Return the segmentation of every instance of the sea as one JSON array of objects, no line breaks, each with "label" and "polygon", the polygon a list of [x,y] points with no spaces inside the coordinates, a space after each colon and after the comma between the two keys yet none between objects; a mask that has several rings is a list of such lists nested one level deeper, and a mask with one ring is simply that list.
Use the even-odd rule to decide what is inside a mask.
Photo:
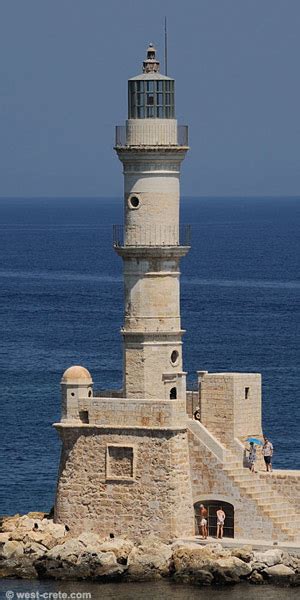
[{"label": "sea", "polygon": [[[91,370],[95,389],[120,388],[122,384],[122,345],[120,331],[123,321],[123,296],[122,261],[113,250],[112,226],[123,222],[122,198],[0,198],[0,410],[1,464],[0,514],[25,513],[29,511],[48,511],[53,505],[60,450],[59,439],[51,424],[60,419],[60,379],[64,370],[72,364],[81,364]],[[218,198],[194,197],[181,200],[181,222],[192,225],[191,251],[181,262],[181,305],[182,325],[186,332],[184,339],[184,367],[188,374],[188,389],[196,388],[196,370],[261,372],[263,380],[263,427],[274,446],[274,468],[300,469],[299,336],[299,252],[300,197],[250,197]],[[122,588],[121,598],[159,598],[190,599],[206,597],[210,600],[221,597],[219,590],[201,590],[163,583]],[[120,598],[120,587],[109,584],[93,592],[93,598]],[[258,599],[258,590],[249,587],[244,600]],[[32,589],[41,584],[26,582],[27,589]],[[271,598],[269,589],[264,588],[265,600]],[[232,599],[239,597],[236,589],[229,594]],[[25,583],[14,583],[24,590]],[[63,589],[52,582],[52,589]],[[222,590],[222,599],[230,597]],[[287,597],[284,591],[277,599]]]}]

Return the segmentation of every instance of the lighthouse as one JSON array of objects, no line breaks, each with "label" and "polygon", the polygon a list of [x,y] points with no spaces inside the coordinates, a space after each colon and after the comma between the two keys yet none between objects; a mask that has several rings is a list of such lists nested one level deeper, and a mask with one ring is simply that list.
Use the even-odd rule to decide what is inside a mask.
[{"label": "lighthouse", "polygon": [[195,531],[192,489],[190,477],[186,406],[186,377],[182,363],[182,331],[180,316],[179,261],[189,250],[188,228],[181,232],[179,224],[179,185],[180,165],[187,151],[187,128],[179,128],[175,116],[174,80],[160,73],[155,47],[149,45],[141,74],[128,81],[128,118],[125,125],[117,128],[115,148],[124,170],[124,225],[114,227],[114,249],[123,260],[125,298],[124,323],[122,329],[124,351],[123,388],[120,393],[109,390],[94,391],[92,378],[87,369],[77,365],[66,370],[62,378],[62,418],[55,426],[62,440],[62,449],[55,505],[55,521],[67,523],[73,535],[87,529],[103,535],[127,535],[134,539],[153,532],[166,540],[193,535]]},{"label": "lighthouse", "polygon": [[89,530],[102,537],[125,536],[133,540],[142,540],[151,533],[166,541],[193,536],[199,532],[199,505],[207,506],[209,535],[216,535],[216,510],[221,503],[226,513],[224,536],[265,540],[298,541],[300,533],[300,519],[291,496],[292,483],[295,487],[298,479],[266,477],[249,471],[245,462],[245,449],[249,435],[262,440],[261,407],[261,377],[259,373],[210,373],[205,370],[198,371],[198,389],[186,391],[186,374],[183,369],[179,282],[180,260],[189,251],[189,228],[179,224],[180,167],[188,149],[187,127],[179,126],[175,117],[175,85],[173,79],[160,73],[155,47],[149,45],[141,74],[128,81],[128,117],[124,126],[117,126],[115,149],[123,166],[124,178],[124,223],[114,226],[114,248],[123,261],[124,278],[123,369],[123,386],[121,390],[94,390],[93,379],[88,370],[80,365],[71,366],[63,374],[61,381],[62,412],[60,421],[54,424],[61,438],[62,446],[54,513],[55,522],[67,524],[72,536]]},{"label": "lighthouse", "polygon": [[116,129],[116,152],[123,165],[124,181],[124,229],[115,228],[115,249],[122,258],[124,265],[125,314],[122,332],[124,343],[124,393],[127,398],[168,399],[184,399],[186,394],[185,374],[182,362],[182,331],[180,318],[179,267],[180,260],[189,250],[189,227],[181,228],[179,224],[180,179],[180,167],[188,149],[187,140],[187,127],[178,127],[175,115],[175,100],[174,79],[161,74],[154,46],[149,44],[142,74],[128,80],[128,118],[125,125]]}]

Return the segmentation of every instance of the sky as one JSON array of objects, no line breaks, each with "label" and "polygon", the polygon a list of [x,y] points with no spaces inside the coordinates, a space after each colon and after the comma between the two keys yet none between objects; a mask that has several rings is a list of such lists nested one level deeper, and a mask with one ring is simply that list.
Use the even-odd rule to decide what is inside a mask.
[{"label": "sky", "polygon": [[139,74],[148,42],[155,44],[162,60],[164,16],[168,18],[168,74],[176,79],[176,112],[179,123],[189,125],[190,149],[182,167],[181,194],[188,196],[245,196],[300,195],[300,0],[0,0],[0,197],[33,196],[90,196],[113,197],[122,195],[122,168],[113,150],[115,125],[125,123],[127,112],[127,78]]}]

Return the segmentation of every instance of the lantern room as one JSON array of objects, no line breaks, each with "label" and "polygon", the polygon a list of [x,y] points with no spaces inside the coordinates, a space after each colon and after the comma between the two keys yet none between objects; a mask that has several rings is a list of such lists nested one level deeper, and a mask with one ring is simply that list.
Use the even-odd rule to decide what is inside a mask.
[{"label": "lantern room", "polygon": [[128,119],[144,119],[151,118],[174,119],[175,115],[174,88],[174,79],[168,77],[159,73],[159,62],[156,58],[156,50],[151,43],[147,50],[147,57],[143,64],[143,73],[130,79],[128,83]]}]

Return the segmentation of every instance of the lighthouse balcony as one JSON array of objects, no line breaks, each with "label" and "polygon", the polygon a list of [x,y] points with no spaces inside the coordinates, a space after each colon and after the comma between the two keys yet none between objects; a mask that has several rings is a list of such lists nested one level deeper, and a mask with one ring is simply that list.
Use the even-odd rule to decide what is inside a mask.
[{"label": "lighthouse balcony", "polygon": [[167,147],[171,147],[175,149],[188,148],[188,126],[184,125],[177,125],[176,119],[152,119],[132,119],[128,120],[126,126],[116,126],[116,130],[115,149],[126,149],[149,148],[157,150]]},{"label": "lighthouse balcony", "polygon": [[115,248],[129,247],[152,247],[156,248],[165,247],[190,247],[191,239],[191,225],[187,224],[179,225],[162,225],[133,226],[113,225],[113,244]]}]

